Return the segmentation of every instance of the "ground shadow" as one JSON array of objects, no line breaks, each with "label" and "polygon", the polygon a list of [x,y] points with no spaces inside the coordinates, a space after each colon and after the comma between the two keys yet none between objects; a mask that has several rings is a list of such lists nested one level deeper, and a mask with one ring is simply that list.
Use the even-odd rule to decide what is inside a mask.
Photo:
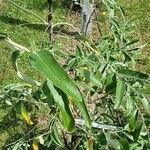
[{"label": "ground shadow", "polygon": [[[27,27],[31,29],[37,30],[38,31],[42,31],[42,32],[46,30],[47,26],[46,24],[42,24],[38,23],[39,24],[35,23],[32,23],[22,20],[6,16],[1,15],[0,18],[1,21],[7,24],[14,25],[15,27],[15,25],[17,26],[18,25],[22,27]],[[72,36],[77,34],[77,32],[73,31],[69,31],[65,29],[60,26],[59,27],[55,27],[54,29],[54,33],[56,34],[61,33],[65,33],[64,34]],[[61,32],[60,31],[61,28]]]},{"label": "ground shadow", "polygon": [[14,18],[8,16],[0,15],[0,20],[5,23],[8,24],[15,25],[19,25],[29,23],[26,21]]},{"label": "ground shadow", "polygon": [[22,27],[28,27],[28,28],[40,31],[44,31],[46,29],[47,25],[40,23],[36,24],[38,23],[32,23],[22,20],[10,17],[1,15],[0,18],[1,21],[7,24],[14,25],[15,26],[16,25],[20,25]]}]

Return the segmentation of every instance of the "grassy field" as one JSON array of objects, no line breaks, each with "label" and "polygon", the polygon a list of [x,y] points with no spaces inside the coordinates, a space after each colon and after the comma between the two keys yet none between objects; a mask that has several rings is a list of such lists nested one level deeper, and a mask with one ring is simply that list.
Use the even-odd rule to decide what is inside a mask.
[{"label": "grassy field", "polygon": [[[0,20],[0,31],[8,34],[11,39],[17,43],[18,43],[28,48],[32,47],[35,44],[37,49],[46,48],[48,45],[48,41],[47,34],[43,34],[46,28],[46,26],[40,24],[43,23],[33,16],[28,14],[25,12],[8,3],[2,3],[1,5]],[[1,60],[0,69],[1,70],[0,77],[0,88],[10,83],[13,83],[19,81],[16,77],[15,73],[11,66],[11,59],[10,57],[13,50],[8,48],[7,45],[0,43],[1,50],[0,53]],[[33,12],[44,20],[45,20],[46,22],[48,13],[47,10],[47,6],[45,5],[45,1],[38,1],[22,0],[24,1],[17,0],[16,3],[18,2],[19,5],[23,7],[28,9]],[[54,10],[55,14],[54,15],[54,19],[56,22],[62,20],[64,15],[65,11],[58,3],[55,8]]]},{"label": "grassy field", "polygon": [[[22,45],[28,48],[33,47],[34,47],[35,44],[37,49],[47,48],[48,46],[48,35],[43,33],[45,32],[46,26],[44,25],[40,25],[38,24],[43,23],[33,16],[26,13],[26,12],[22,11],[10,4],[6,2],[2,3],[0,3],[0,32],[3,32],[8,34],[11,39],[17,43]],[[7,115],[5,111],[4,110],[0,110],[0,122],[1,122],[3,118],[3,124],[0,123],[0,149],[2,149],[3,144],[6,143],[10,143],[12,139],[16,139],[19,137],[18,133],[22,134],[23,135],[27,133],[27,126],[22,124],[22,125],[17,121],[12,119],[8,124],[8,120],[12,117],[11,115]],[[5,86],[11,83],[15,83],[20,82],[22,81],[17,77],[16,73],[12,67],[11,62],[11,55],[14,49],[10,49],[6,44],[2,43],[0,43],[0,89],[1,89]],[[19,5],[33,12],[44,20],[45,20],[46,22],[48,13],[47,11],[46,0],[42,1],[38,0],[39,1],[31,0],[33,1],[27,0],[16,0],[15,2]],[[58,2],[55,6],[54,12],[55,12],[54,16],[54,20],[57,22],[62,20],[65,12],[65,10]],[[24,56],[20,61],[20,66],[23,67],[24,73],[30,76],[34,76],[33,71],[27,72],[28,68],[28,62],[25,62],[25,58],[28,56]],[[10,126],[4,129],[4,121],[7,125],[10,124]],[[43,114],[47,114],[40,111],[39,115]],[[44,107],[43,110],[47,110]]]},{"label": "grassy field", "polygon": [[[32,47],[36,47],[37,49],[41,49],[48,48],[48,34],[44,34],[45,29],[45,25],[39,25],[40,21],[36,18],[34,16],[30,15],[25,12],[20,10],[12,5],[6,2],[0,4],[0,32],[7,33],[12,40],[18,43],[27,47],[28,48]],[[143,53],[141,57],[141,63],[139,64],[140,70],[145,71],[150,74],[150,67],[149,69],[150,61],[150,19],[149,21],[150,15],[150,5],[149,0],[142,1],[136,0],[130,1],[126,0],[123,4],[125,8],[126,12],[126,16],[131,19],[135,20],[135,29],[134,34],[140,39],[140,43],[143,45],[147,42],[147,46],[143,49]],[[6,46],[4,43],[0,43],[0,57],[1,61],[0,66],[0,89],[7,85],[7,84],[21,82],[18,78],[11,64],[11,53],[14,51]],[[48,11],[47,13],[46,0],[41,1],[39,0],[16,0],[15,2],[21,6],[30,10],[45,20],[47,20]],[[15,136],[18,131],[23,133],[26,127],[14,126],[10,126],[9,130],[5,130],[1,132],[2,127],[0,123],[0,149],[3,144],[11,137]],[[57,2],[54,6],[54,22],[62,21],[66,12],[66,8],[59,3],[61,2]],[[34,76],[33,71],[27,72],[28,68],[28,62],[25,62],[25,58],[21,58],[21,63],[24,70],[27,75]],[[5,115],[5,111],[0,111],[0,120]],[[43,114],[43,112],[40,113]]]},{"label": "grassy field", "polygon": [[131,20],[133,19],[135,23],[134,33],[135,37],[139,38],[140,42],[141,45],[148,44],[142,49],[143,53],[140,57],[141,61],[139,64],[140,71],[141,70],[147,72],[149,75],[150,73],[150,67],[149,69],[150,61],[150,28],[150,19],[149,21],[150,15],[150,5],[149,0],[142,1],[138,1],[135,0],[131,1],[127,1],[125,6],[126,10],[125,8],[127,14],[127,18],[131,19]]}]

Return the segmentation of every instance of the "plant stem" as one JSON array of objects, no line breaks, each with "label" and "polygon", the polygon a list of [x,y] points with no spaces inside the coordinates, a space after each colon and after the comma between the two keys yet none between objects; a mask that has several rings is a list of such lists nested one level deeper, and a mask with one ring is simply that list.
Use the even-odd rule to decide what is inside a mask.
[{"label": "plant stem", "polygon": [[53,39],[52,40],[53,28],[52,23],[53,25],[52,20],[53,6],[53,0],[48,0],[48,12],[49,10],[48,15],[48,23],[49,35],[50,43],[52,43]]},{"label": "plant stem", "polygon": [[[106,125],[99,124],[95,122],[92,122],[92,127],[94,128],[108,130],[117,132],[115,131],[123,131],[123,128],[121,127],[116,126]],[[81,119],[75,119],[75,124],[77,125],[84,126],[85,125],[85,121]]]}]

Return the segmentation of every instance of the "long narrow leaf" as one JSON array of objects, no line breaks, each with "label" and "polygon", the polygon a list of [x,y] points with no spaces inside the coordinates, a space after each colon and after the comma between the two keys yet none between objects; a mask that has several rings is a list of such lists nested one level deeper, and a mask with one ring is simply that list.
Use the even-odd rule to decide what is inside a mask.
[{"label": "long narrow leaf", "polygon": [[69,105],[68,99],[63,97],[62,99],[62,97],[57,91],[54,87],[51,81],[48,81],[48,87],[49,87],[54,98],[56,103],[57,104],[59,108],[61,113],[61,117],[63,120],[64,126],[67,130],[71,132],[72,131],[73,131],[75,124],[74,119],[70,110]]},{"label": "long narrow leaf", "polygon": [[58,63],[54,58],[52,54],[48,51],[44,50],[41,50],[41,51],[33,53],[30,57],[30,61],[33,66],[42,72],[43,72],[46,77],[53,82],[53,84],[62,90],[67,94],[72,97],[75,101],[80,102],[82,101],[82,96],[80,92],[74,82],[72,81],[64,70]]},{"label": "long narrow leaf", "polygon": [[49,107],[51,108],[54,103],[54,99],[50,90],[47,84],[48,84],[47,80],[46,83],[45,81],[42,88],[44,95],[45,93],[46,99],[46,101]]},{"label": "long narrow leaf", "polygon": [[4,40],[4,41],[11,49],[18,50],[22,52],[29,52],[31,51],[27,48],[17,43],[16,43],[13,41],[8,37],[7,36]]},{"label": "long narrow leaf", "polygon": [[90,128],[91,126],[91,122],[86,106],[81,94],[78,88],[75,83],[74,84],[73,79],[72,81],[64,70],[54,58],[52,54],[48,51],[44,50],[41,50],[41,51],[34,53],[30,56],[31,64],[36,68],[42,72],[43,72],[46,77],[51,81],[52,81],[54,85],[60,89],[69,96],[72,97],[72,98],[75,103],[79,108],[86,122],[88,127]]},{"label": "long narrow leaf", "polygon": [[150,114],[150,103],[146,97],[142,98],[140,100],[143,106],[147,112],[148,113]]},{"label": "long narrow leaf", "polygon": [[125,77],[130,78],[142,80],[147,80],[149,76],[140,72],[128,69],[124,69],[120,68],[118,71],[118,73]]},{"label": "long narrow leaf", "polygon": [[17,61],[19,56],[20,56],[20,51],[14,51],[12,54],[12,65],[16,72],[19,77],[26,82],[34,86],[39,86],[40,84],[40,83],[27,76],[23,74],[21,74],[21,73],[18,69]]},{"label": "long narrow leaf", "polygon": [[49,80],[53,82],[54,85],[60,89],[69,96],[72,97],[72,98],[74,102],[79,108],[86,122],[86,126],[87,124],[88,128],[91,128],[91,121],[88,113],[87,108],[80,92],[74,81],[70,79],[66,72],[64,70],[54,58],[52,54],[48,51],[44,50],[42,50],[38,52],[34,52],[30,57],[31,64],[45,75]]},{"label": "long narrow leaf", "polygon": [[125,91],[126,89],[126,85],[124,81],[120,79],[119,79],[117,83],[116,93],[116,97],[115,102],[116,102],[114,108],[117,109],[120,105],[124,96]]}]

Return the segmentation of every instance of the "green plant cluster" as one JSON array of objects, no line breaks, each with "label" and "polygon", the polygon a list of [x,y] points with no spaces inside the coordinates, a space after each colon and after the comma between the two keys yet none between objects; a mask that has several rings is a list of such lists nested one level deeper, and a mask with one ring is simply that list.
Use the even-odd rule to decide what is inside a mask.
[{"label": "green plant cluster", "polygon": [[[103,4],[107,11],[106,17],[109,23],[109,31],[105,32],[98,43],[96,44],[90,39],[79,33],[73,37],[78,40],[80,44],[76,45],[76,50],[74,54],[69,54],[65,64],[61,65],[57,60],[66,58],[66,56],[55,48],[55,45],[51,45],[51,48],[40,49],[36,49],[36,46],[29,49],[16,43],[4,33],[0,33],[0,40],[9,45],[14,51],[12,54],[12,65],[18,77],[22,79],[25,84],[18,84],[10,85],[4,89],[1,95],[1,107],[7,106],[13,108],[16,114],[26,122],[29,126],[34,128],[29,130],[28,134],[13,142],[7,145],[7,149],[30,149],[31,147],[39,149],[81,149],[124,150],[138,150],[150,148],[150,121],[149,84],[150,80],[148,75],[136,70],[136,58],[141,52],[141,46],[137,45],[139,40],[131,35],[132,22],[125,19],[125,14],[123,8],[114,0],[103,0]],[[36,134],[32,132],[36,127],[34,119],[29,114],[30,109],[40,110],[39,104],[46,106],[46,109],[49,113],[45,128]],[[30,62],[29,69],[35,69],[42,73],[44,79],[41,82],[22,73],[23,69],[18,68],[19,57],[24,54],[27,55],[26,60]],[[65,23],[60,24],[68,25],[74,28],[71,24]],[[116,11],[120,13],[119,18],[116,14]],[[60,23],[52,25],[55,26]]]}]

